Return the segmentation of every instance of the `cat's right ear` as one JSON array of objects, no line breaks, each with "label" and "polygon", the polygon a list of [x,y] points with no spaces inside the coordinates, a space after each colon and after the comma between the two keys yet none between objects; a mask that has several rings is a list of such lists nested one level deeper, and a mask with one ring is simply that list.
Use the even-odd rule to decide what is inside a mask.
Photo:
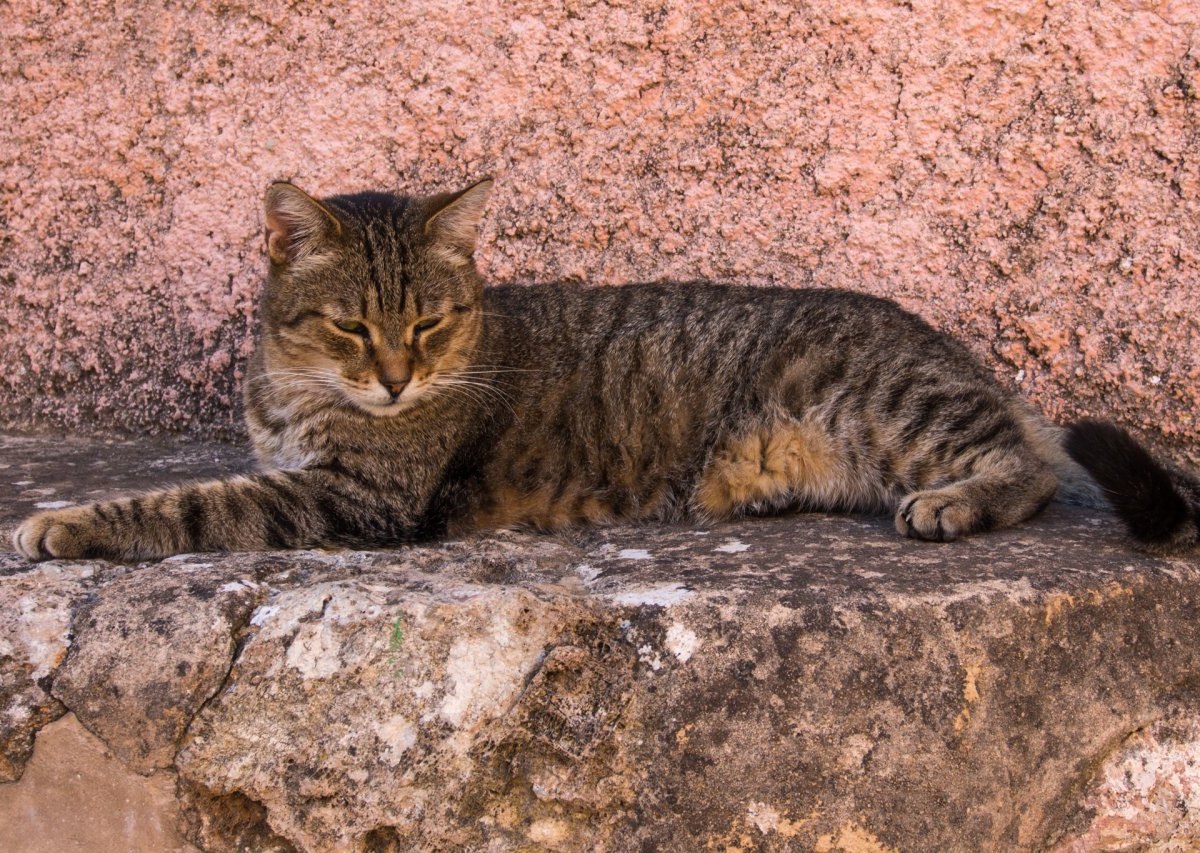
[{"label": "cat's right ear", "polygon": [[293,263],[314,252],[321,244],[338,236],[343,228],[340,221],[330,209],[291,183],[282,181],[273,183],[267,191],[264,201],[267,249],[271,262],[277,264]]},{"label": "cat's right ear", "polygon": [[479,223],[489,194],[493,186],[492,178],[485,178],[458,192],[438,195],[427,200],[430,211],[425,223],[425,232],[442,246],[449,249],[461,259],[469,261],[475,248]]}]

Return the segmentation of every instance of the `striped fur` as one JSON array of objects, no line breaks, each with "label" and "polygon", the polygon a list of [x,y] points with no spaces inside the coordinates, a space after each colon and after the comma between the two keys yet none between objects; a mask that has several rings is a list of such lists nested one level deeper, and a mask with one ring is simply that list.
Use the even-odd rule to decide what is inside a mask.
[{"label": "striped fur", "polygon": [[266,199],[267,243],[271,266],[261,305],[262,330],[246,386],[247,423],[265,473],[33,516],[16,532],[16,547],[29,558],[88,556],[141,560],[185,551],[386,545],[481,528],[519,526],[542,530],[623,520],[719,519],[799,508],[892,513],[901,534],[941,542],[1028,519],[1056,495],[1093,500],[1096,486],[1063,449],[1060,431],[1006,390],[958,343],[888,300],[837,290],[750,288],[691,282],[596,288],[568,285],[484,287],[471,260],[477,226],[491,183],[484,182],[457,193],[422,199],[371,193],[315,201],[290,184],[273,185]]}]

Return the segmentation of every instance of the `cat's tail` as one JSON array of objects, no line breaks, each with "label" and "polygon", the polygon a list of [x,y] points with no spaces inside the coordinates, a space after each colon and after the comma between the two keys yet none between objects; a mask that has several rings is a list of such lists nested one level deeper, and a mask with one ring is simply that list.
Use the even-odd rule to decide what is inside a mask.
[{"label": "cat's tail", "polygon": [[1155,460],[1148,451],[1123,429],[1107,422],[1085,419],[1068,427],[1063,446],[1071,458],[1086,470],[1099,486],[1104,497],[1126,525],[1133,540],[1144,550],[1158,555],[1172,555],[1188,553],[1200,547],[1200,478]]}]

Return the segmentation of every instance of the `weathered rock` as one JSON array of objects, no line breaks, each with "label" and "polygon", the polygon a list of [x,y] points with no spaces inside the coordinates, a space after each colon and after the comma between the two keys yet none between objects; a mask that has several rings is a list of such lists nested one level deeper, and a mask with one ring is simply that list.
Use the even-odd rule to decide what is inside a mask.
[{"label": "weathered rock", "polygon": [[147,580],[140,571],[110,582],[100,597],[84,606],[74,619],[74,640],[70,655],[54,677],[53,695],[74,712],[81,723],[102,739],[124,763],[141,773],[171,766],[178,744],[196,712],[219,689],[227,674],[238,637],[260,595],[260,587],[240,567],[189,565],[185,572],[164,572]]},{"label": "weathered rock", "polygon": [[[239,791],[266,806],[273,828],[306,850],[345,846],[384,826],[414,844],[478,842],[479,833],[467,830],[483,813],[494,774],[492,752],[514,748],[509,741],[530,715],[527,690],[552,702],[579,701],[571,691],[546,692],[543,668],[563,660],[563,644],[574,640],[591,619],[579,605],[560,597],[540,597],[516,587],[476,587],[471,583],[431,584],[404,574],[393,578],[373,574],[366,578],[287,591],[257,613],[258,629],[240,655],[228,690],[201,715],[177,764],[183,778],[219,793]],[[570,744],[572,733],[532,729],[539,739]],[[622,679],[590,685],[606,692]]]},{"label": "weathered rock", "polygon": [[0,555],[0,654],[0,781],[11,781],[18,778],[33,749],[34,735],[40,728],[64,713],[64,709],[50,694],[50,676],[62,662],[68,651],[72,608],[86,593],[96,575],[95,566],[50,564],[28,569],[14,555]]},{"label": "weathered rock", "polygon": [[507,534],[386,551],[192,555],[135,567],[73,562],[26,567],[7,555],[0,591],[7,601],[34,596],[8,636],[24,636],[44,592],[57,637],[48,656],[14,642],[4,664],[31,673],[44,661],[43,686],[86,723],[127,768],[176,778],[175,797],[162,811],[198,848],[212,850],[646,849],[1089,850],[1105,845],[1200,844],[1188,804],[1197,796],[1196,747],[1200,710],[1200,562],[1149,558],[1130,552],[1108,516],[1056,507],[1020,528],[944,546],[900,540],[885,519],[815,515],[753,520],[703,529],[619,528],[557,538]]},{"label": "weathered rock", "polygon": [[1077,819],[1086,829],[1055,846],[1056,853],[1087,853],[1094,850],[1158,849],[1166,851],[1195,849],[1200,833],[1200,722],[1193,708],[1159,720],[1129,735],[1096,773],[1081,803]]}]

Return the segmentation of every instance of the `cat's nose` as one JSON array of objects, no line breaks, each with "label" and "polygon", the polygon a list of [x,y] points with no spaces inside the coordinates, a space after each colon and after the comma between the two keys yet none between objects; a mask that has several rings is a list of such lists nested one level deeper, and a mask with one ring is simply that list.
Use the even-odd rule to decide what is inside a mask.
[{"label": "cat's nose", "polygon": [[399,397],[409,382],[409,378],[394,378],[384,377],[379,380],[384,387],[390,394],[394,400]]},{"label": "cat's nose", "polygon": [[375,373],[378,381],[391,395],[393,402],[399,397],[412,378],[411,362],[405,354],[388,351],[378,353],[375,368]]}]

